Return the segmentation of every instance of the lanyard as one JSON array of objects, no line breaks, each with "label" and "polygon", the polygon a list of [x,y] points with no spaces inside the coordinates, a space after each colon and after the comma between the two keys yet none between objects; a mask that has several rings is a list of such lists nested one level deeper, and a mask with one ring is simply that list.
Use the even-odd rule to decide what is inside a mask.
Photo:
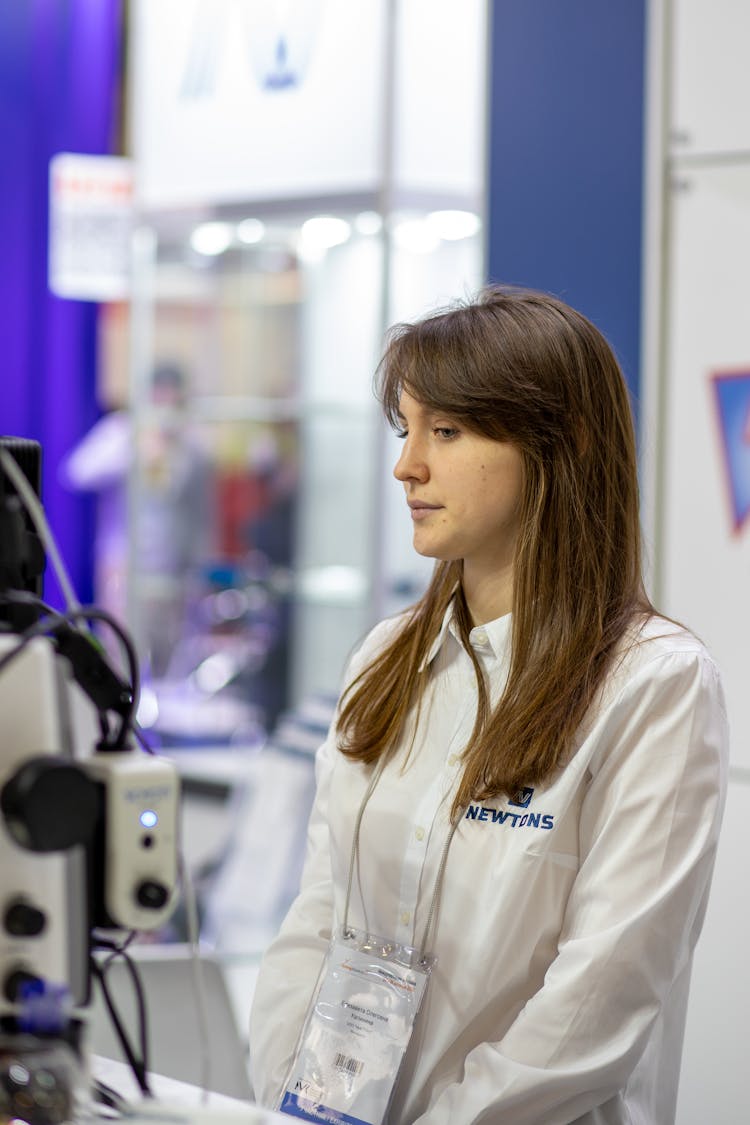
[{"label": "lanyard", "polygon": [[[426,960],[428,944],[436,924],[438,906],[444,880],[444,876],[450,845],[461,817],[459,816],[453,821],[443,847],[425,927],[419,949],[419,963],[424,964]],[[343,930],[345,935],[349,934],[348,917],[354,869],[359,852],[359,838],[362,819],[366,808],[384,770],[386,764],[385,757],[382,757],[374,771],[359,808],[355,823],[344,909]]]}]

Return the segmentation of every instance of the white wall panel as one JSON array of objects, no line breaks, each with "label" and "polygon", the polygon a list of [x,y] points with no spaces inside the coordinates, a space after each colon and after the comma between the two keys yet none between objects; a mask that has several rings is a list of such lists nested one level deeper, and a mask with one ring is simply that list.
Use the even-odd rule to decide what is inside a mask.
[{"label": "white wall panel", "polygon": [[677,1125],[746,1125],[748,1113],[746,1022],[750,1004],[750,976],[747,969],[747,958],[750,947],[750,901],[747,895],[747,842],[750,819],[750,783],[735,781],[730,784],[722,835],[707,916],[695,958],[678,1102]]},{"label": "white wall panel", "polygon": [[716,152],[750,148],[750,69],[746,58],[750,41],[750,4],[745,0],[673,0],[673,38],[674,50],[672,131],[675,147],[686,151]]},{"label": "white wall panel", "polygon": [[[704,931],[696,954],[677,1111],[677,1125],[743,1125],[749,1119],[744,1039],[750,996],[747,953],[750,943],[750,910],[746,893],[750,803],[750,685],[747,635],[750,622],[750,521],[744,519],[728,468],[726,435],[716,400],[716,375],[733,375],[745,392],[743,372],[750,374],[750,128],[750,73],[746,59],[750,30],[750,4],[742,0],[650,0],[652,43],[665,49],[652,52],[650,116],[655,139],[647,207],[667,223],[653,222],[648,235],[648,259],[655,276],[664,268],[664,292],[652,284],[646,316],[660,345],[650,353],[646,430],[656,450],[646,461],[654,497],[655,574],[660,605],[694,629],[707,642],[723,671],[730,723],[731,779],[714,881]],[[736,461],[750,490],[750,454],[739,426],[734,439],[740,449]],[[750,392],[747,407],[747,439],[750,444]],[[662,195],[662,176],[669,180]]]},{"label": "white wall panel", "polygon": [[397,111],[394,122],[394,179],[396,188],[427,192],[453,192],[470,205],[479,206],[484,170],[485,67],[479,64],[485,56],[487,0],[462,0],[459,7],[454,0],[400,0],[397,8],[395,94]]},{"label": "white wall panel", "polygon": [[713,375],[750,369],[750,166],[688,168],[679,173],[672,201],[672,251],[669,263],[670,307],[668,341],[667,400],[663,438],[665,445],[665,483],[662,540],[663,601],[667,612],[684,621],[706,641],[724,672],[732,734],[732,761],[750,769],[750,711],[748,635],[750,620],[750,524],[736,528],[725,458],[724,437],[717,409]]}]

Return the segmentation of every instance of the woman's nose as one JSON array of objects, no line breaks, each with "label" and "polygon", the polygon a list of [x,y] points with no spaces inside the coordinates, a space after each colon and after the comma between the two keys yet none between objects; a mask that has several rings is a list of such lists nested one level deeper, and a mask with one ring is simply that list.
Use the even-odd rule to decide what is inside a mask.
[{"label": "woman's nose", "polygon": [[402,482],[413,480],[422,481],[426,480],[429,474],[427,465],[415,444],[407,438],[404,443],[401,453],[392,471],[396,479]]}]

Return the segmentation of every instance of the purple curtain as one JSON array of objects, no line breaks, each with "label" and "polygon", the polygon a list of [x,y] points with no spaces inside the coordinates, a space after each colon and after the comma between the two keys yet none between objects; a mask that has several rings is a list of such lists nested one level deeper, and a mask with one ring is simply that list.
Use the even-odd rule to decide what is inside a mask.
[{"label": "purple curtain", "polygon": [[[48,174],[50,157],[59,151],[102,155],[113,151],[120,82],[121,0],[5,0],[0,6],[0,323],[0,433],[36,439],[43,445],[43,505],[80,599],[88,601],[92,594],[93,501],[69,492],[58,482],[59,463],[90,427],[99,413],[95,399],[97,305],[53,297],[47,286]],[[59,588],[48,566],[44,595],[55,605],[63,604]]]}]

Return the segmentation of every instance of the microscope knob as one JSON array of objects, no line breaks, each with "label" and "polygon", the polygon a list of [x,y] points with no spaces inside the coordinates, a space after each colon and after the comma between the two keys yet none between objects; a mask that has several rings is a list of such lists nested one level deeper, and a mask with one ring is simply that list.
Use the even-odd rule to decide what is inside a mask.
[{"label": "microscope knob", "polygon": [[169,892],[167,888],[162,884],[153,880],[144,880],[137,886],[135,894],[136,899],[139,905],[145,908],[157,910],[162,908],[168,900]]},{"label": "microscope knob", "polygon": [[34,906],[26,900],[20,898],[11,902],[6,908],[4,916],[4,926],[7,933],[12,936],[23,937],[33,937],[42,933],[46,925],[46,917],[43,911]]},{"label": "microscope knob", "polygon": [[22,986],[26,983],[36,984],[40,979],[37,975],[22,968],[19,968],[11,971],[7,974],[3,983],[3,992],[7,1000],[14,1004],[20,997]]},{"label": "microscope knob", "polygon": [[90,840],[98,814],[99,800],[96,784],[77,764],[48,755],[42,755],[27,760],[6,783],[0,795],[0,805],[11,835],[22,847],[35,852],[61,851]]}]

